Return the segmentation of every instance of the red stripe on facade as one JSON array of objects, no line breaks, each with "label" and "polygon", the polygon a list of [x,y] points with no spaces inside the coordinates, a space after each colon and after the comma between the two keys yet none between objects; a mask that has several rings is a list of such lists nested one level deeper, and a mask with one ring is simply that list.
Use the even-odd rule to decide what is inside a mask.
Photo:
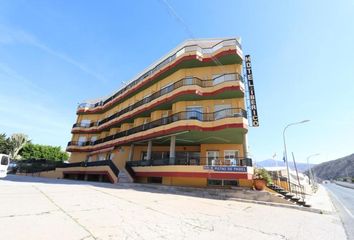
[{"label": "red stripe on facade", "polygon": [[235,91],[241,90],[239,86],[229,86],[214,91],[212,92],[197,94],[195,90],[185,90],[177,93],[167,98],[163,99],[162,99],[151,105],[143,108],[134,113],[131,113],[125,116],[120,119],[116,119],[111,121],[96,128],[76,129],[74,129],[70,132],[75,133],[93,133],[102,131],[102,130],[120,122],[133,117],[133,116],[138,114],[149,110],[152,108],[162,104],[170,101],[179,96],[188,94],[193,95],[210,96],[215,95],[228,90],[237,90]]},{"label": "red stripe on facade", "polygon": [[176,127],[166,130],[161,130],[157,132],[145,135],[141,137],[136,137],[129,140],[123,140],[112,143],[107,142],[106,144],[92,148],[86,149],[81,149],[82,147],[73,146],[69,146],[67,147],[67,151],[72,152],[89,152],[98,150],[119,145],[128,144],[132,142],[145,140],[148,139],[155,137],[161,136],[184,131],[216,131],[221,130],[227,128],[241,128],[246,129],[246,126],[242,123],[239,123],[235,124],[224,124],[219,126],[213,127],[205,127],[185,125]]},{"label": "red stripe on facade", "polygon": [[140,177],[193,177],[198,178],[219,179],[248,179],[248,180],[252,179],[252,175],[251,174],[243,173],[220,173],[212,172],[214,173],[202,172],[135,172],[135,176]]},{"label": "red stripe on facade", "polygon": [[168,70],[169,70],[184,61],[195,59],[196,59],[202,62],[209,62],[214,60],[212,59],[215,58],[219,58],[225,55],[238,54],[236,50],[237,49],[230,49],[228,50],[222,51],[214,56],[213,58],[212,57],[205,58],[201,58],[195,54],[185,56],[179,59],[172,64],[162,69],[153,76],[139,83],[132,88],[128,90],[121,95],[110,102],[103,106],[92,109],[88,109],[88,110],[81,109],[77,111],[77,114],[84,113],[97,113],[106,109],[131,93],[135,91],[143,85],[155,79]]}]

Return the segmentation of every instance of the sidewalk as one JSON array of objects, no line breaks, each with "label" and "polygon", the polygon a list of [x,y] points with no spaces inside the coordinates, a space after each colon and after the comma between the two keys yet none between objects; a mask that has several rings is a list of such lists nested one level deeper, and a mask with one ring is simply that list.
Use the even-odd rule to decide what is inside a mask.
[{"label": "sidewalk", "polygon": [[345,187],[354,189],[354,184],[352,183],[345,182],[335,181],[335,184]]},{"label": "sidewalk", "polygon": [[305,202],[310,204],[312,208],[321,210],[322,211],[331,213],[336,211],[335,210],[335,209],[331,199],[326,189],[320,184],[318,186],[318,190],[312,195],[306,196]]},{"label": "sidewalk", "polygon": [[[340,218],[335,214],[318,214],[294,209],[242,202],[204,198],[173,193],[160,190],[141,185],[137,187],[128,184],[116,185],[105,183],[84,182],[68,180],[18,176],[13,175],[0,180],[1,197],[0,202],[0,221],[1,239],[21,240],[40,239],[91,240],[95,239],[108,240],[122,239],[139,240],[143,239],[170,240],[193,240],[197,239],[214,240],[242,239],[253,240],[301,240],[305,239],[318,240],[345,240],[346,236]],[[18,231],[19,225],[25,232]]]}]

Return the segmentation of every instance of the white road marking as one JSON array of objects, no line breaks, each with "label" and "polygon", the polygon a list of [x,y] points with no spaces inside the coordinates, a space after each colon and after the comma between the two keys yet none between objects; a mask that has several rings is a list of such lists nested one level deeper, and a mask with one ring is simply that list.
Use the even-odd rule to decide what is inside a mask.
[{"label": "white road marking", "polygon": [[348,208],[346,208],[346,207],[340,199],[339,201],[339,198],[334,194],[332,190],[329,190],[329,188],[326,189],[330,192],[331,192],[332,196],[342,205],[343,209],[347,212],[350,217],[354,219],[354,215],[352,214]]}]

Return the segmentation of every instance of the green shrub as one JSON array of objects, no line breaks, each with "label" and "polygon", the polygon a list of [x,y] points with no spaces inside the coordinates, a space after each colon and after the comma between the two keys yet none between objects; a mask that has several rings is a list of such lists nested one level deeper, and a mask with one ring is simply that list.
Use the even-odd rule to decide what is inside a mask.
[{"label": "green shrub", "polygon": [[261,169],[255,169],[255,179],[260,179],[265,180],[267,184],[271,184],[272,183],[272,179],[270,175],[264,168],[259,168]]}]

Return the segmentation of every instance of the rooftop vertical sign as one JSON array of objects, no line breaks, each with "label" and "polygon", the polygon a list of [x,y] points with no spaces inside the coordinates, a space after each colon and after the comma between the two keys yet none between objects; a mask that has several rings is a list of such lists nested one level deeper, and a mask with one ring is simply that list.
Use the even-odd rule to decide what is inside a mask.
[{"label": "rooftop vertical sign", "polygon": [[248,86],[249,93],[249,97],[251,114],[251,118],[252,126],[254,127],[258,127],[259,125],[258,115],[257,108],[255,93],[254,86],[252,70],[251,63],[251,59],[250,55],[245,55],[246,74]]}]

